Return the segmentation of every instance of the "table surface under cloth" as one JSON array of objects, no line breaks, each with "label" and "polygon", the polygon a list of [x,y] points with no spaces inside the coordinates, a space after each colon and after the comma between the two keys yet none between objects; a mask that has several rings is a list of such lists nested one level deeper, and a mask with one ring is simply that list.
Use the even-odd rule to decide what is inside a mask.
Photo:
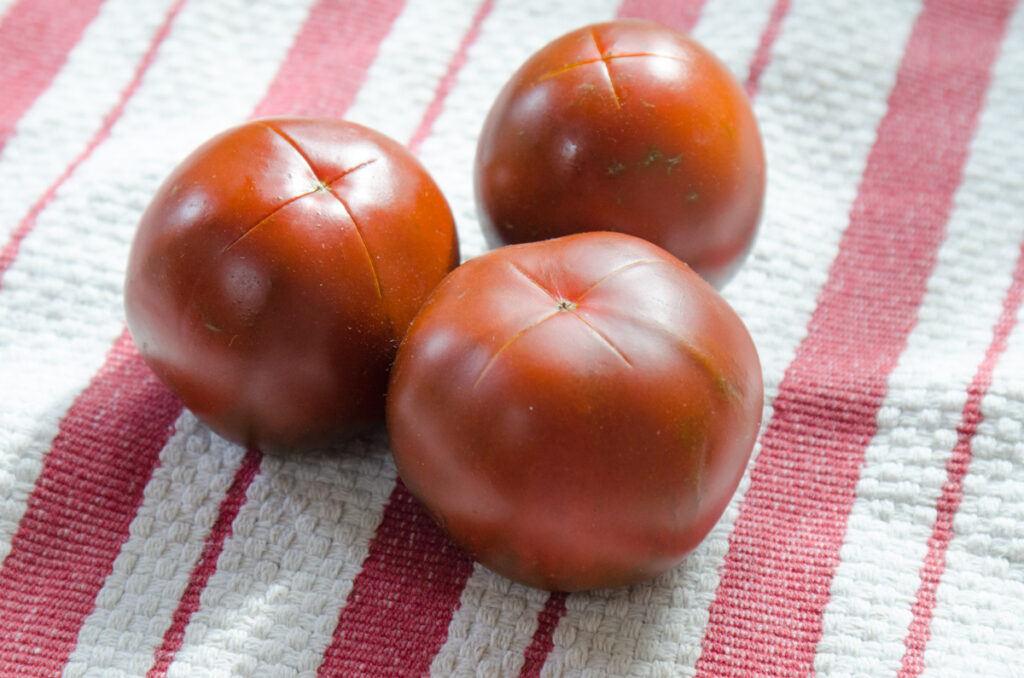
[{"label": "table surface under cloth", "polygon": [[[762,676],[1023,676],[1024,669],[1024,265],[1024,5],[1013,0],[259,0],[0,0],[0,675],[5,676]],[[523,588],[475,565],[441,535],[397,481],[383,430],[328,451],[289,458],[248,451],[212,435],[149,373],[124,330],[123,276],[134,227],[157,185],[183,156],[208,136],[253,116],[295,114],[343,117],[375,127],[412,148],[442,187],[456,216],[464,259],[485,251],[471,195],[475,137],[499,87],[530,53],[568,29],[617,16],[647,17],[688,31],[718,54],[748,89],[765,138],[769,175],[764,221],[749,261],[722,292],[746,322],[760,350],[767,390],[762,430],[741,487],[713,532],[681,565],[652,582],[623,589],[564,595]]]}]

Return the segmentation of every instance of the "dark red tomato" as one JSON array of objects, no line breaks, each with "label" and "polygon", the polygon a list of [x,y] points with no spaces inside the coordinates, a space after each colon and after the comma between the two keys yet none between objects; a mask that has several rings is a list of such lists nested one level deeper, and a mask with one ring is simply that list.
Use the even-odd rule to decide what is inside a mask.
[{"label": "dark red tomato", "polygon": [[748,462],[762,415],[763,387],[757,350],[739,317],[709,284],[667,252],[640,238],[614,233],[588,233],[494,250],[462,265],[445,279],[422,308],[398,352],[389,387],[387,421],[394,455],[402,480],[452,538],[485,566],[526,585],[553,590],[574,590],[625,585],[653,577],[674,566],[703,539],[724,511]]},{"label": "dark red tomato", "polygon": [[485,234],[492,245],[525,242],[585,231],[612,230],[640,236],[666,248],[715,285],[722,285],[747,255],[760,221],[765,185],[765,160],[758,126],[745,93],[726,67],[702,46],[685,35],[653,22],[621,20],[583,27],[551,42],[531,57],[504,87],[487,117],[478,144],[475,172],[476,202]]},{"label": "dark red tomato", "polygon": [[326,119],[283,118],[254,121],[225,131],[194,151],[162,184],[141,220],[130,255],[125,293],[128,327],[144,359],[188,408],[220,435],[243,444],[281,447],[314,444],[361,429],[382,417],[388,372],[399,341],[428,293],[458,261],[458,246],[451,212],[441,192],[418,161],[398,143],[370,129],[347,122]]}]

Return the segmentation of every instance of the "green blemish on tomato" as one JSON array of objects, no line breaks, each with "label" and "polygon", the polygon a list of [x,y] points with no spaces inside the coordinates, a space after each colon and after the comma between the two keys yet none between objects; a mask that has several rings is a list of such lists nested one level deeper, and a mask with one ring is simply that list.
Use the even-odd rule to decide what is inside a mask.
[{"label": "green blemish on tomato", "polygon": [[650,167],[656,163],[664,157],[664,155],[661,150],[655,147],[650,148],[646,157],[642,162],[643,167]]},{"label": "green blemish on tomato", "polygon": [[615,160],[607,167],[606,172],[607,175],[612,177],[621,175],[625,171],[626,167],[621,161]]},{"label": "green blemish on tomato", "polygon": [[738,399],[741,394],[739,388],[733,384],[715,361],[709,356],[689,343],[682,343],[681,347],[691,359],[695,361],[707,375],[715,389],[720,395],[728,399]]},{"label": "green blemish on tomato", "polygon": [[699,193],[695,191],[692,191],[686,195],[686,202],[691,203],[695,202],[700,198]]},{"label": "green blemish on tomato", "polygon": [[719,119],[719,124],[729,139],[734,139],[736,136],[736,129],[730,116],[725,116]]},{"label": "green blemish on tomato", "polygon": [[687,459],[685,464],[689,469],[696,506],[702,505],[703,500],[703,491],[702,480],[707,462],[709,444],[707,419],[688,414],[680,418],[678,440]]}]

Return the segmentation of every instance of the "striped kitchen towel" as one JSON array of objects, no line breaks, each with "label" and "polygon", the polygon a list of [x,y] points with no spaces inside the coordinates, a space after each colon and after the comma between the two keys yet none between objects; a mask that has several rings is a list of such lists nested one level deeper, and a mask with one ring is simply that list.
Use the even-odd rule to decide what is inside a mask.
[{"label": "striped kitchen towel", "polygon": [[[1024,289],[1024,8],[1015,0],[291,0],[0,0],[0,676],[638,676],[1024,676],[1024,331],[1019,322]],[[486,250],[474,211],[471,174],[476,135],[499,88],[528,54],[569,29],[617,16],[644,17],[687,31],[718,54],[746,86],[760,123],[770,168],[764,221],[752,255],[723,292],[745,321],[759,347],[767,388],[763,427],[740,489],[712,533],[681,565],[652,582],[627,588],[565,595],[527,589],[477,566],[443,536],[396,479],[383,430],[347,443],[342,449],[285,458],[235,446],[210,433],[149,373],[124,330],[122,291],[128,248],[140,215],[159,182],[184,155],[210,135],[248,118],[278,114],[339,116],[374,127],[411,147],[441,185],[456,215],[464,259]]]}]

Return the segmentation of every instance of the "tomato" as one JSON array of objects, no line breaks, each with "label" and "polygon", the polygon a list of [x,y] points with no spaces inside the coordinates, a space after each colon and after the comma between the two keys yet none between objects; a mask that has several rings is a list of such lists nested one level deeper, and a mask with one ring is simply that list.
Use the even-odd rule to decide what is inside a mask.
[{"label": "tomato", "polygon": [[634,236],[614,233],[588,233],[496,249],[462,264],[438,286],[414,321],[397,354],[388,392],[387,425],[396,464],[403,482],[453,540],[484,565],[512,579],[534,587],[566,591],[623,585],[651,578],[674,566],[705,537],[727,506],[747,463],[762,419],[763,387],[757,350],[740,318],[712,287],[667,251]]},{"label": "tomato", "polygon": [[402,145],[369,128],[342,121],[310,118],[278,118],[250,122],[221,133],[190,154],[161,185],[141,219],[130,253],[125,290],[125,305],[129,330],[143,358],[189,409],[218,434],[243,444],[278,448],[318,444],[363,429],[382,418],[388,371],[399,342],[428,293],[459,260],[458,245],[451,212],[442,194],[423,167]]},{"label": "tomato", "polygon": [[677,256],[714,284],[722,286],[750,250],[760,220],[765,187],[765,160],[759,129],[745,93],[726,67],[701,45],[683,34],[655,23],[634,19],[588,25],[558,38],[530,57],[502,89],[487,117],[478,142],[475,170],[475,188],[480,222],[491,245],[526,242],[585,231],[608,230],[629,233],[650,240]]}]

